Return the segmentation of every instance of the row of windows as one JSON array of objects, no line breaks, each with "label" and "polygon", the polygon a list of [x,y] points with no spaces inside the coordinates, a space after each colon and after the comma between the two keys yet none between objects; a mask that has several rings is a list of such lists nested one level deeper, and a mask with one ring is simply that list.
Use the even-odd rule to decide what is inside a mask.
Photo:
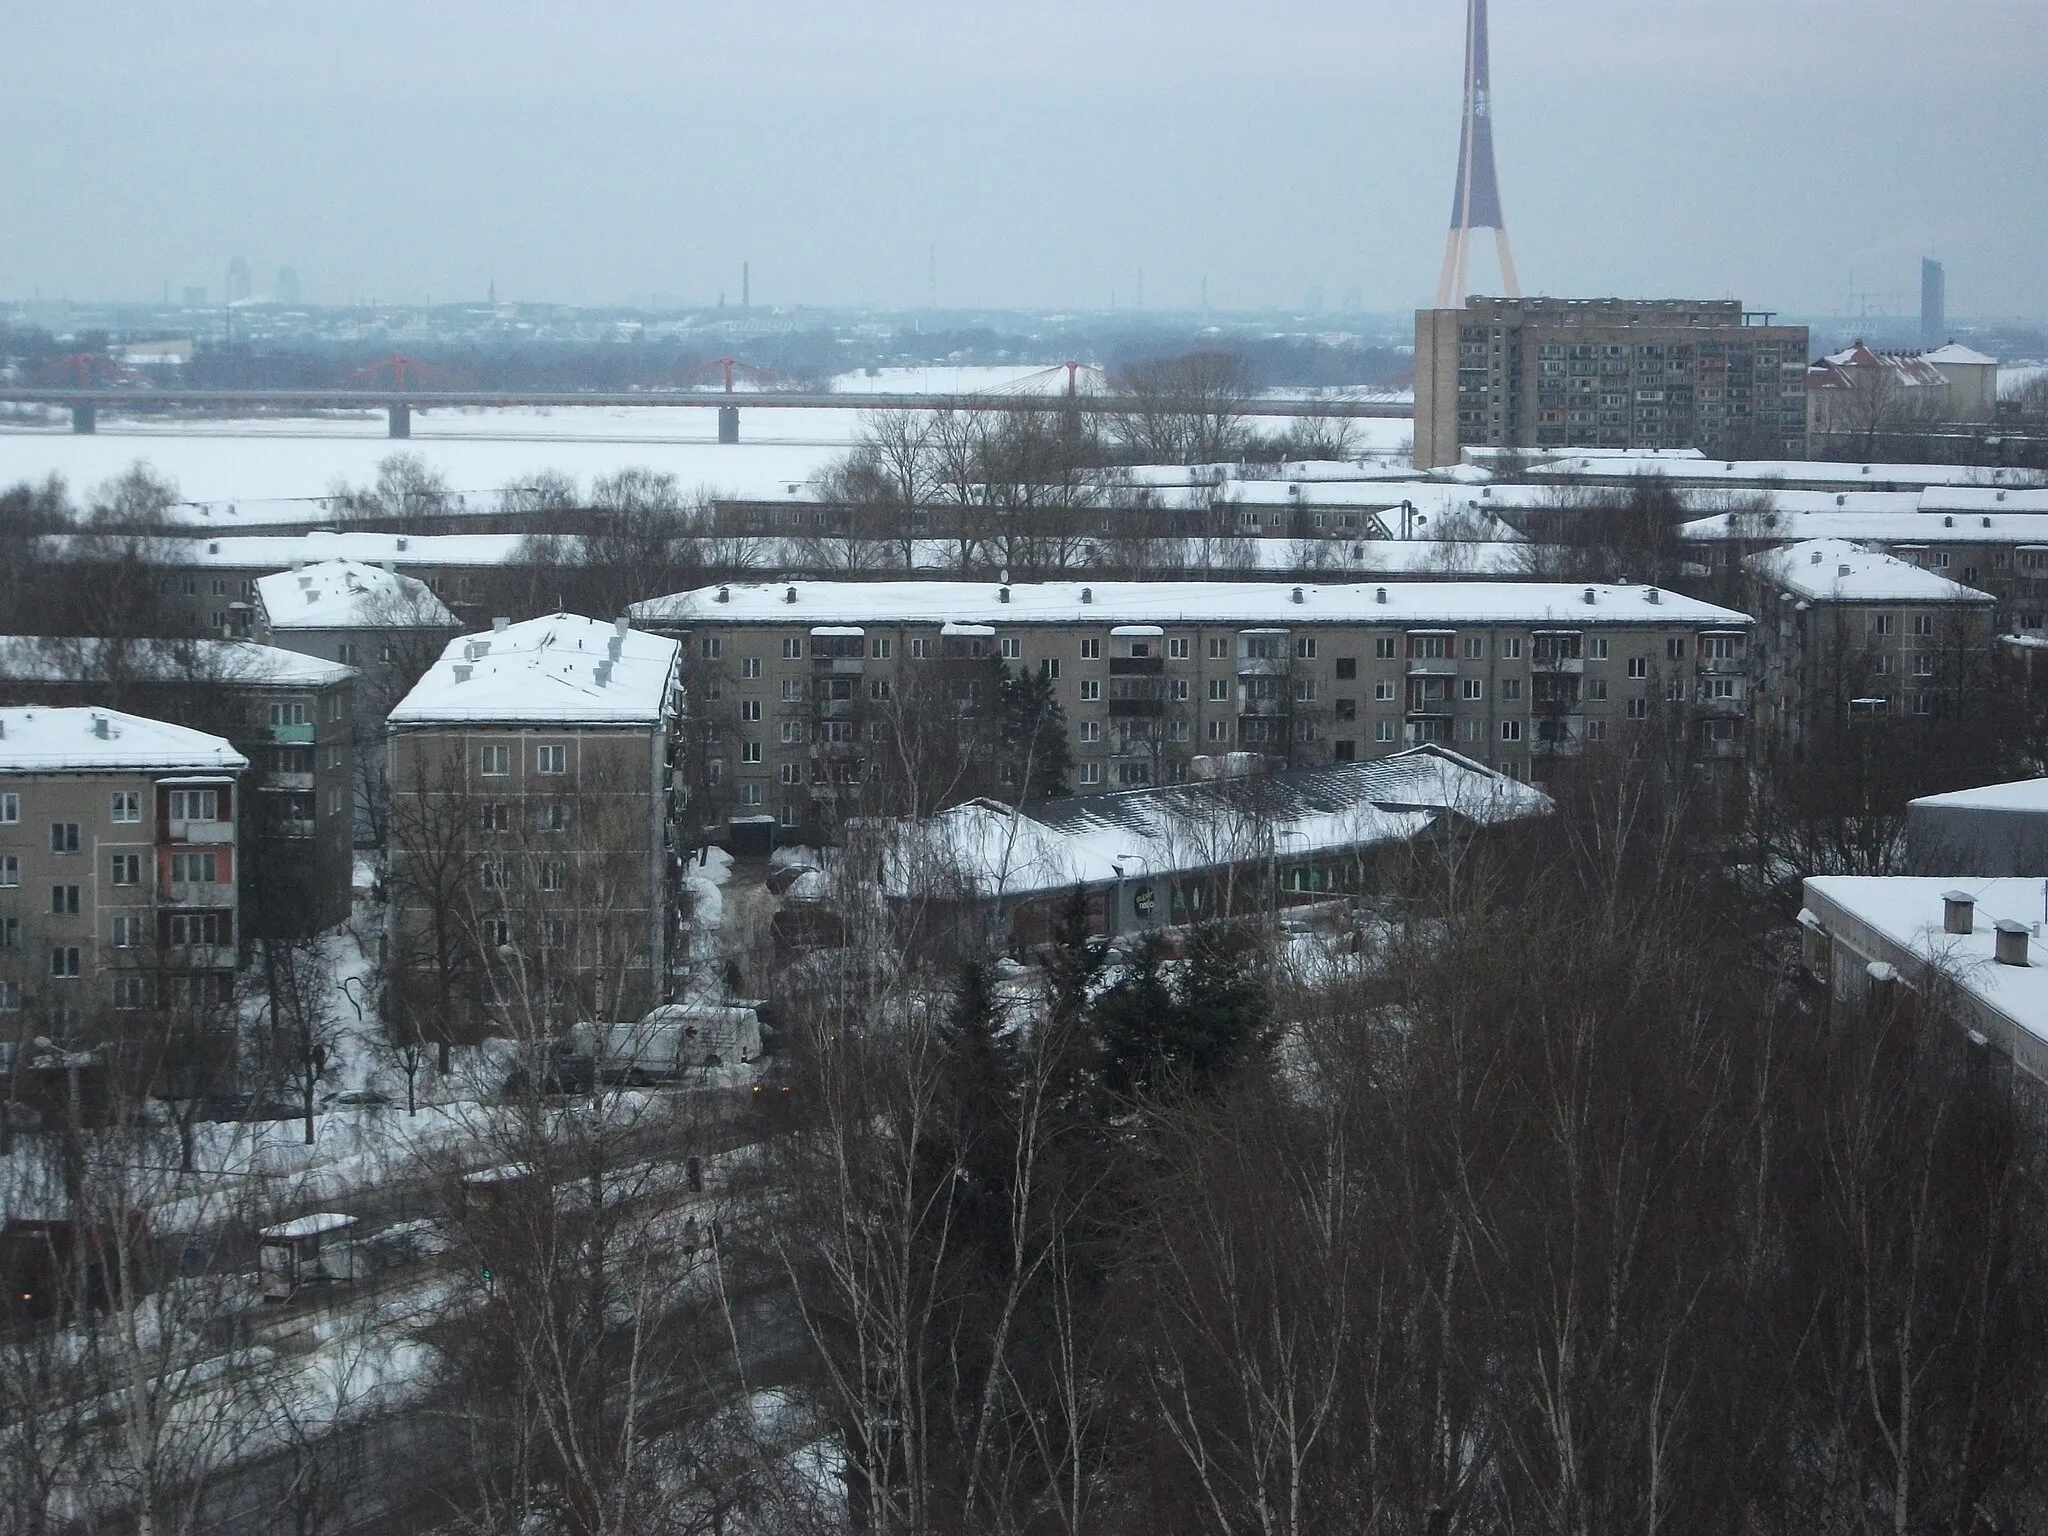
[{"label": "row of windows", "polygon": [[[174,946],[223,945],[232,942],[232,914],[219,912],[176,913],[165,916],[164,942]],[[137,914],[119,914],[110,919],[109,941],[112,948],[129,949],[142,945],[148,917]],[[21,918],[10,916],[0,919],[0,951],[20,948]],[[76,887],[52,889],[52,911],[60,915],[77,915]]]},{"label": "row of windows", "polygon": [[[568,830],[570,819],[569,807],[565,802],[551,801],[536,806],[533,813],[536,830],[546,833],[562,833]],[[480,808],[481,829],[488,833],[510,833],[512,825],[512,808],[509,802],[486,802]]]},{"label": "row of windows", "polygon": [[[208,975],[162,977],[160,986],[151,984],[160,979],[131,973],[113,977],[112,999],[115,1009],[132,1010],[148,1007],[152,991],[164,999],[165,1006],[208,1005],[227,1002],[231,994],[231,980]],[[64,981],[75,980],[82,975],[80,951],[74,945],[51,949],[49,975],[52,980]],[[0,1012],[19,1012],[23,1005],[24,989],[18,980],[0,979]]]},{"label": "row of windows", "polygon": [[[567,757],[566,746],[561,744],[538,744],[533,749],[533,771],[538,774],[560,775],[567,773]],[[483,776],[508,776],[512,770],[512,749],[510,744],[485,744],[480,749],[480,771]]]}]

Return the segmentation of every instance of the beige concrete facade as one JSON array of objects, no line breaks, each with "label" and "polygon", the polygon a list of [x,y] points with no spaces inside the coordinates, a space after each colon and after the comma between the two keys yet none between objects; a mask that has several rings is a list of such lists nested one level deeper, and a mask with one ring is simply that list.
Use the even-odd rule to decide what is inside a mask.
[{"label": "beige concrete facade", "polygon": [[1710,454],[1798,458],[1804,456],[1808,329],[1762,323],[1734,300],[1504,299],[1474,297],[1464,309],[1416,312],[1415,466],[1425,468],[1458,463],[1463,447],[1482,446],[1547,451],[1575,447],[1703,449]]}]

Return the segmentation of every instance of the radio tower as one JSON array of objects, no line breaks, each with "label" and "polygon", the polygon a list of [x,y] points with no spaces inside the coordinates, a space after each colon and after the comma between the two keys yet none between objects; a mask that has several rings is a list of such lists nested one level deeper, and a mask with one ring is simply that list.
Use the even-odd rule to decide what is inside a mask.
[{"label": "radio tower", "polygon": [[1443,309],[1463,306],[1471,231],[1475,228],[1493,229],[1506,297],[1518,298],[1519,291],[1498,192],[1491,126],[1487,28],[1487,0],[1468,0],[1463,118],[1456,190],[1435,307]]}]

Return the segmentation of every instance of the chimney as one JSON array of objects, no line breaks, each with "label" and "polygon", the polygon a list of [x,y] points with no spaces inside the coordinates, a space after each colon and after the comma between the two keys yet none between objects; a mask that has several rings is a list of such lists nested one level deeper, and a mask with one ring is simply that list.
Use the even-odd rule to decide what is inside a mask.
[{"label": "chimney", "polygon": [[1658,604],[1661,600],[1661,595],[1657,587],[1647,587],[1644,593],[1645,601],[1651,604]]},{"label": "chimney", "polygon": [[1838,576],[1843,577],[1849,576],[1851,569],[1849,564],[1845,562],[1838,565]]},{"label": "chimney", "polygon": [[1291,589],[1291,601],[1296,604],[1300,604],[1304,602],[1303,589],[1298,586]]},{"label": "chimney", "polygon": [[409,546],[409,538],[401,536],[396,539],[396,549],[400,552],[404,552],[408,550]]},{"label": "chimney", "polygon": [[454,681],[460,683],[466,682],[472,674],[472,669],[469,665],[458,664],[453,667]]},{"label": "chimney", "polygon": [[1973,933],[1974,896],[1961,890],[1952,890],[1942,894],[1944,933],[1966,935]]},{"label": "chimney", "polygon": [[92,726],[94,737],[103,740],[110,739],[110,723],[106,715],[99,713],[95,713],[92,718]]},{"label": "chimney", "polygon": [[1381,586],[1376,589],[1376,602],[1380,604],[1385,604],[1388,600],[1387,588]]},{"label": "chimney", "polygon": [[786,587],[783,600],[786,604],[795,604],[797,601],[797,589],[792,585]]},{"label": "chimney", "polygon": [[722,585],[718,588],[716,600],[721,603],[726,603],[730,601],[729,586]]},{"label": "chimney", "polygon": [[613,663],[610,659],[596,663],[595,669],[595,679],[598,686],[607,686],[610,680]]},{"label": "chimney", "polygon": [[2028,951],[2029,931],[2026,926],[2010,919],[1999,919],[1995,925],[1995,959],[1998,964],[2025,968],[2029,966]]},{"label": "chimney", "polygon": [[1003,604],[1009,604],[1011,595],[1009,587],[1006,585],[999,587],[999,602]]},{"label": "chimney", "polygon": [[502,633],[509,629],[510,619],[505,616],[497,616],[492,619],[492,633]]},{"label": "chimney", "polygon": [[610,660],[614,662],[618,661],[621,657],[623,646],[623,639],[615,635],[607,642],[607,649]]},{"label": "chimney", "polygon": [[1822,551],[1816,550],[1811,553],[1810,560],[1810,564],[1817,565],[1822,563],[1824,557]]},{"label": "chimney", "polygon": [[630,632],[631,626],[630,616],[620,615],[614,620],[614,628],[616,637],[621,640]]},{"label": "chimney", "polygon": [[1583,599],[1584,603],[1588,605],[1594,605],[1596,602],[1596,593],[1595,589],[1591,587],[1584,588]]},{"label": "chimney", "polygon": [[1081,592],[1080,600],[1084,604],[1092,604],[1093,599],[1092,588],[1088,587],[1084,587]]}]

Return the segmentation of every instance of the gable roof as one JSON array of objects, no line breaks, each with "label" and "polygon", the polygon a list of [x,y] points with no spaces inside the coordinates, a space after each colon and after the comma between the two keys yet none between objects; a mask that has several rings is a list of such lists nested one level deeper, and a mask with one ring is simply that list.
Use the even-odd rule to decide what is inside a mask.
[{"label": "gable roof", "polygon": [[569,613],[559,613],[453,640],[388,718],[394,728],[456,723],[555,724],[655,724],[672,716],[678,706],[679,642],[627,626],[624,619],[613,625]]}]

